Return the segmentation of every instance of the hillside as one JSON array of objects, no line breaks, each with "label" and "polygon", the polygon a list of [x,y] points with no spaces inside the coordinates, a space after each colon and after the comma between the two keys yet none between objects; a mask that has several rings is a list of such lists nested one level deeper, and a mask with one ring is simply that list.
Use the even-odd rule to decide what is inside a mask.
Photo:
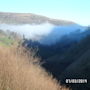
[{"label": "hillside", "polygon": [[4,30],[0,30],[0,45],[5,46],[11,46],[15,44],[15,45],[19,45],[18,44],[22,39],[18,34],[14,32],[10,32],[9,30],[5,31]]},{"label": "hillside", "polygon": [[68,84],[71,85],[73,90],[89,90],[90,88],[90,35],[88,36],[82,40],[77,44],[72,47],[73,48],[68,49],[65,53],[61,54],[59,54],[59,53],[51,58],[48,59],[44,65],[44,66],[48,71],[52,72],[55,77],[57,77],[57,79],[62,81],[62,83],[66,84],[65,81],[66,78],[79,78],[77,79],[81,78],[86,79],[88,80],[88,84]]},{"label": "hillside", "polygon": [[0,12],[0,23],[3,24],[1,23],[12,24],[37,24],[35,25],[39,24],[48,23],[46,22],[56,25],[63,25],[76,24],[74,22],[62,20],[53,19],[43,16],[30,13],[11,13],[7,12],[7,13],[4,12]]},{"label": "hillside", "polygon": [[[51,75],[47,73],[46,72],[39,64],[39,60],[38,58],[34,58],[33,55],[32,53],[31,55],[31,52],[26,54],[26,51],[23,51],[26,49],[21,48],[17,48],[13,47],[9,48],[3,47],[0,46],[0,90],[69,90],[64,87],[65,86],[60,86],[55,79],[53,79]],[[27,55],[29,54],[29,56]]]},{"label": "hillside", "polygon": [[[47,72],[41,67],[39,58],[38,57],[34,57],[34,51],[32,51],[32,50],[28,52],[29,51],[24,48],[19,46],[20,43],[18,42],[20,38],[18,38],[18,35],[16,33],[12,32],[5,32],[1,30],[0,31],[0,90],[70,90],[64,86],[61,86],[57,81],[57,80],[52,77],[52,75]],[[18,43],[18,48],[17,46]]]},{"label": "hillside", "polygon": [[14,40],[7,35],[4,31],[0,30],[0,45],[9,46],[13,44],[14,42]]}]

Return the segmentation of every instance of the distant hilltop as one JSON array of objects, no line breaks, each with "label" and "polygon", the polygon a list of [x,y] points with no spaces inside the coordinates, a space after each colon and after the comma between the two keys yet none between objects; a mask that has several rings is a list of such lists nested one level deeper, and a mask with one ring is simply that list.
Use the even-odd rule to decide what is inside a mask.
[{"label": "distant hilltop", "polygon": [[53,19],[43,16],[30,13],[14,13],[4,12],[0,12],[0,24],[4,24],[2,23],[9,24],[36,24],[34,25],[38,24],[49,23],[55,25],[67,25],[76,24],[74,22],[70,21],[63,20]]}]

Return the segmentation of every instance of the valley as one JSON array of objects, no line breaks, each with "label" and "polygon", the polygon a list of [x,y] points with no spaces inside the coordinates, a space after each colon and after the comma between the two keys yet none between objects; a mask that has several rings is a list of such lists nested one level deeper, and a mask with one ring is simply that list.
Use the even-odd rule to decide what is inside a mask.
[{"label": "valley", "polygon": [[[44,16],[32,14],[30,13],[6,13],[0,12],[0,45],[10,46],[13,45],[21,46],[25,48],[28,52],[31,49],[36,50],[34,57],[36,57],[40,58],[41,67],[43,68],[52,75],[52,77],[56,78],[62,85],[70,87],[73,90],[89,90],[90,88],[90,46],[90,27],[88,26],[82,26],[76,23],[71,21],[59,20],[49,18]],[[89,83],[85,84],[68,84],[64,81],[67,79],[87,79]]]}]

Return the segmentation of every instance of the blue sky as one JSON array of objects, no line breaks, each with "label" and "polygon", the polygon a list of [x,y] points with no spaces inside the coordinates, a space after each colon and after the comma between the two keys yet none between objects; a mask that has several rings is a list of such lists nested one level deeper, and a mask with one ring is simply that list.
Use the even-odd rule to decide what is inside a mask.
[{"label": "blue sky", "polygon": [[51,18],[61,19],[74,21],[80,24],[85,25],[90,25],[90,0],[1,0],[0,3],[0,11],[9,12],[18,12],[29,13],[33,13],[42,15],[47,16]]}]

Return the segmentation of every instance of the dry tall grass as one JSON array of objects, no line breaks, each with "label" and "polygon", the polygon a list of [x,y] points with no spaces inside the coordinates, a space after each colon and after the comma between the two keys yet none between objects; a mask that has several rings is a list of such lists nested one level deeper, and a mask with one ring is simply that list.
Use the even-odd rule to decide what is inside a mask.
[{"label": "dry tall grass", "polygon": [[33,58],[32,54],[31,53],[29,57],[27,57],[29,56],[24,53],[22,53],[21,49],[17,50],[19,51],[18,53],[16,49],[1,47],[0,48],[0,90],[68,90],[64,87],[59,86],[59,85],[56,80],[52,79],[52,76],[48,75],[40,66],[41,65],[35,64],[34,65],[32,61],[34,60],[35,62],[37,59],[38,58]]}]

